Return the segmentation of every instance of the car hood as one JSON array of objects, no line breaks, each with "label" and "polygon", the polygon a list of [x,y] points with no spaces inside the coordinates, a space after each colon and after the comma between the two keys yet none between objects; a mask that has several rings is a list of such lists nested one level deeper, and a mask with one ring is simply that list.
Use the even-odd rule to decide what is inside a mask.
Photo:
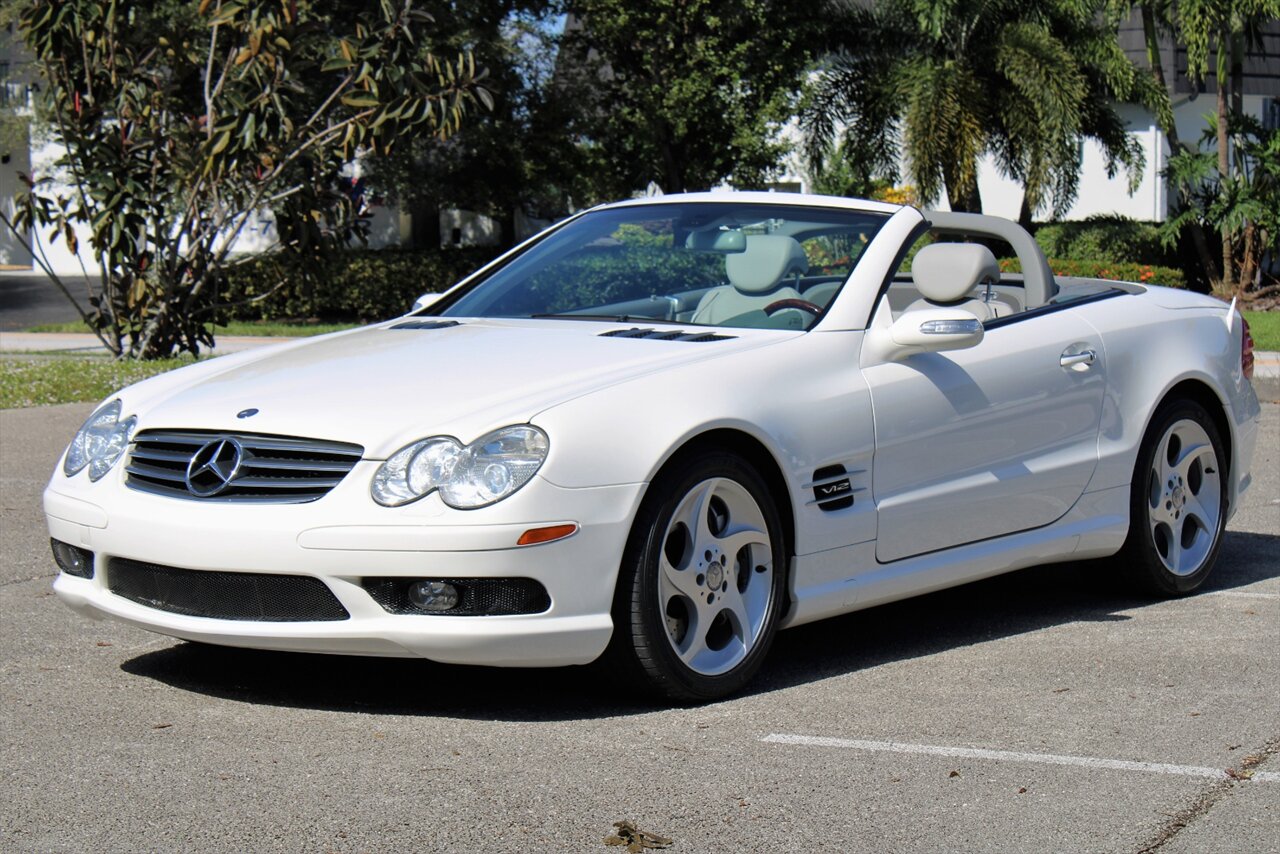
[{"label": "car hood", "polygon": [[683,332],[710,340],[668,340],[637,337],[632,324],[574,320],[469,319],[445,327],[432,318],[411,318],[256,352],[217,359],[142,384],[125,399],[126,409],[139,415],[138,429],[204,429],[276,434],[360,443],[369,459],[382,459],[408,442],[430,435],[447,434],[466,442],[502,425],[524,422],[550,406],[641,375],[700,360],[711,360],[792,337],[795,333],[754,330],[714,330],[654,324],[653,335]]}]

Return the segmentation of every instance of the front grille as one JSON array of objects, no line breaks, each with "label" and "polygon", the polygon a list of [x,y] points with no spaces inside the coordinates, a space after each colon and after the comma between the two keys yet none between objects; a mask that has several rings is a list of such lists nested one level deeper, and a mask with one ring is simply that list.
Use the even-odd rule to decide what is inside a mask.
[{"label": "front grille", "polygon": [[542,613],[550,608],[550,598],[542,584],[532,579],[524,578],[510,578],[428,579],[447,582],[457,588],[459,596],[458,606],[446,611],[426,612],[414,607],[407,596],[410,584],[423,579],[411,578],[366,577],[361,580],[362,586],[383,609],[393,614],[430,614],[436,616],[492,616]]},{"label": "front grille", "polygon": [[317,578],[304,576],[189,570],[113,557],[107,565],[107,586],[114,594],[148,607],[180,615],[230,620],[274,622],[335,621],[349,619],[349,614],[329,588]]},{"label": "front grille", "polygon": [[[134,439],[126,469],[126,483],[131,489],[190,500],[285,504],[315,501],[336,486],[361,458],[364,449],[359,445],[267,435],[200,431],[154,430],[140,432]],[[217,457],[227,481],[215,471],[207,470],[187,478],[194,456]]]}]

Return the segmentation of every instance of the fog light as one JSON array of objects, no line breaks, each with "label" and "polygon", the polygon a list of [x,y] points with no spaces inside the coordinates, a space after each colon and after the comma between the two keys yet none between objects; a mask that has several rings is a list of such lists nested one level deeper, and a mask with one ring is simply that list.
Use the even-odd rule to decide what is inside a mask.
[{"label": "fog light", "polygon": [[56,563],[63,572],[80,578],[91,579],[94,575],[93,552],[51,538],[51,546]]},{"label": "fog light", "polygon": [[458,589],[453,585],[446,582],[423,580],[410,584],[408,590],[408,598],[413,606],[423,611],[447,611],[457,606],[459,600]]}]

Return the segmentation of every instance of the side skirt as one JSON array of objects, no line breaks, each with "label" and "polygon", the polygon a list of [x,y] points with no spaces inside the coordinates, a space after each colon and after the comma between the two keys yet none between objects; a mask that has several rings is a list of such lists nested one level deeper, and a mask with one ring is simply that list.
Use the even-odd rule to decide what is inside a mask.
[{"label": "side skirt", "polygon": [[939,590],[1031,566],[1107,556],[1120,550],[1128,531],[1129,485],[1084,494],[1068,513],[1052,525],[886,564],[875,561],[875,540],[794,558],[791,570],[792,606],[781,625],[786,628]]}]

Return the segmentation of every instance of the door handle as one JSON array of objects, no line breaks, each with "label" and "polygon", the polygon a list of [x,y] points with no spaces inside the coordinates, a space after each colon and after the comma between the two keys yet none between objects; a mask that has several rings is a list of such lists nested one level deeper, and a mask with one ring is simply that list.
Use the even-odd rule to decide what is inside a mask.
[{"label": "door handle", "polygon": [[1090,348],[1078,353],[1064,353],[1060,358],[1060,366],[1067,368],[1083,368],[1095,363],[1097,356],[1096,352]]}]

